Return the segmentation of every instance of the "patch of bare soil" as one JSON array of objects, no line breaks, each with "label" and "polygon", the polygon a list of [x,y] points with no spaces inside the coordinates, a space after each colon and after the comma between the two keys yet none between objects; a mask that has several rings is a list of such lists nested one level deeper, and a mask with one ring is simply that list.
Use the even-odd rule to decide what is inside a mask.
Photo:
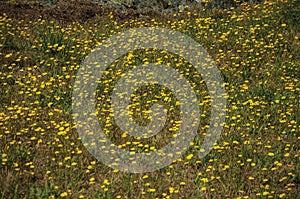
[{"label": "patch of bare soil", "polygon": [[111,11],[116,19],[123,21],[126,20],[142,18],[146,19],[152,17],[157,17],[160,15],[152,11],[146,12],[140,12],[136,10],[130,9],[122,11],[116,10],[96,3],[89,0],[60,0],[59,2],[50,6],[43,6],[39,4],[27,3],[20,1],[14,3],[0,2],[0,15],[6,14],[8,17],[17,19],[30,20],[34,19],[40,16],[46,19],[51,19],[68,22],[77,21],[82,22],[86,22],[95,20],[100,17],[107,17]]},{"label": "patch of bare soil", "polygon": [[10,17],[15,18],[21,19],[32,18],[39,16],[40,11],[41,13],[42,8],[41,6],[32,4],[26,4],[16,3],[14,4],[5,2],[1,2],[0,5],[0,13],[1,15],[5,14]]},{"label": "patch of bare soil", "polygon": [[45,16],[52,17],[55,19],[67,21],[86,21],[93,18],[97,16],[103,16],[108,15],[110,10],[108,8],[104,8],[103,6],[96,4],[88,0],[62,0],[52,6],[46,7],[42,10],[42,15]]}]

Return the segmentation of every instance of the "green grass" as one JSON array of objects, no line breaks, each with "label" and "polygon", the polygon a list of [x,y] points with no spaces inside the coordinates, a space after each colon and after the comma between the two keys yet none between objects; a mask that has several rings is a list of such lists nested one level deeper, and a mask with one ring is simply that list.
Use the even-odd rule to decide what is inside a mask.
[{"label": "green grass", "polygon": [[[300,190],[299,164],[300,114],[300,94],[299,17],[299,2],[295,0],[287,1],[270,1],[253,6],[244,3],[238,9],[218,10],[200,10],[189,13],[180,13],[168,21],[159,19],[147,20],[134,20],[123,22],[105,19],[94,24],[88,23],[69,23],[41,19],[31,20],[16,20],[4,16],[0,17],[0,146],[0,198],[77,198],[81,197],[88,198],[297,198]],[[176,99],[168,89],[147,85],[136,92],[136,97],[132,97],[133,117],[145,126],[149,120],[146,111],[152,104],[160,102],[170,109],[167,128],[154,137],[146,139],[139,139],[132,136],[124,136],[110,115],[110,103],[102,99],[108,99],[115,83],[120,76],[117,71],[124,72],[134,65],[161,60],[165,64],[178,65],[177,70],[181,72],[193,83],[199,102],[201,122],[193,146],[180,158],[171,165],[154,172],[139,174],[132,174],[112,169],[98,161],[89,153],[80,141],[72,116],[72,90],[77,72],[82,61],[95,46],[110,36],[133,27],[145,26],[164,27],[180,31],[192,37],[204,47],[215,61],[223,76],[228,96],[227,116],[220,139],[215,147],[205,158],[201,159],[197,157],[204,135],[208,129],[211,103],[205,83],[188,62],[173,54],[160,52],[152,49],[136,51],[130,60],[127,55],[119,58],[107,72],[109,75],[99,81],[99,93],[97,107],[100,111],[98,116],[100,125],[108,131],[108,137],[122,148],[139,152],[147,152],[168,144],[176,130],[176,121],[179,120]],[[170,97],[170,101],[164,101],[165,96]],[[192,158],[186,158],[193,154]]]}]

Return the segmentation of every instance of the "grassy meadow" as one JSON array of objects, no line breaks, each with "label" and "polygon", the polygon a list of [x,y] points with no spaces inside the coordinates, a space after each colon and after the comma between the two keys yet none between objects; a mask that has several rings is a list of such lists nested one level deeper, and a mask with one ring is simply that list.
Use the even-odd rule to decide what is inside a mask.
[{"label": "grassy meadow", "polygon": [[[180,12],[169,17],[152,16],[128,19],[120,19],[112,13],[86,21],[68,21],[43,17],[25,18],[16,18],[0,12],[0,187],[0,198],[125,198],[159,198],[163,199],[176,198],[288,198],[292,199],[299,198],[300,188],[300,53],[300,4],[298,0],[277,0],[254,4],[243,3],[239,7],[226,9],[199,8],[194,10]],[[201,143],[209,127],[210,111],[210,97],[204,81],[188,62],[179,56],[167,52],[150,49],[131,52],[116,60],[106,72],[107,76],[99,81],[97,96],[97,106],[99,123],[106,131],[110,139],[120,148],[134,152],[146,152],[154,151],[171,141],[178,128],[178,106],[172,93],[166,88],[149,85],[141,88],[132,98],[133,118],[143,125],[149,122],[147,115],[149,106],[159,102],[163,104],[169,109],[167,126],[158,135],[147,139],[131,136],[119,130],[111,116],[109,97],[116,81],[120,75],[133,66],[153,62],[174,66],[193,83],[199,104],[201,122],[195,139],[186,153],[170,165],[154,172],[136,174],[125,172],[110,168],[93,157],[81,142],[72,117],[72,93],[76,74],[82,62],[92,49],[111,36],[134,27],[161,27],[177,30],[193,38],[203,46],[214,60],[222,74],[227,94],[227,113],[221,136],[211,152],[201,160],[197,155],[201,147]]]}]

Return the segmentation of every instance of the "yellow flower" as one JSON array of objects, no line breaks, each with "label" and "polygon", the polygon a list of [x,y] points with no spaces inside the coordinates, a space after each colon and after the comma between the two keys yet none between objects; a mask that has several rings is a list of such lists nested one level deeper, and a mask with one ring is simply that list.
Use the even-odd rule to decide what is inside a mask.
[{"label": "yellow flower", "polygon": [[268,156],[273,157],[274,155],[274,153],[270,152],[269,151]]},{"label": "yellow flower", "polygon": [[146,175],[145,175],[141,178],[146,179],[150,176]]},{"label": "yellow flower", "polygon": [[190,154],[185,158],[188,160],[192,159],[193,155],[194,154]]},{"label": "yellow flower", "polygon": [[93,177],[88,180],[92,182],[95,181],[95,178]]},{"label": "yellow flower", "polygon": [[64,192],[60,194],[61,197],[65,197],[69,194],[66,192]]}]

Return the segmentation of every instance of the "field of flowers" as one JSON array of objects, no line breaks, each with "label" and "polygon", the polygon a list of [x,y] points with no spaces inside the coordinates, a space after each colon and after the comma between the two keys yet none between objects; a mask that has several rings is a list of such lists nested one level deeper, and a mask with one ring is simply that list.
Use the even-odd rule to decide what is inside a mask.
[{"label": "field of flowers", "polygon": [[[0,13],[0,168],[0,197],[4,199],[17,198],[196,198],[299,198],[300,188],[300,96],[300,4],[298,0],[277,0],[255,4],[243,3],[239,7],[222,10],[201,8],[177,13],[170,17],[151,16],[131,19],[121,19],[112,13],[86,22],[80,21],[69,21],[44,17],[22,18],[11,17],[8,13]],[[108,136],[118,147],[134,152],[146,152],[154,151],[172,140],[177,129],[178,109],[176,99],[168,89],[151,85],[141,88],[132,99],[135,108],[132,112],[134,118],[141,123],[148,122],[147,111],[150,104],[161,102],[170,110],[167,126],[157,136],[147,139],[137,138],[120,131],[111,116],[109,98],[117,78],[126,70],[134,65],[156,62],[178,67],[188,79],[195,84],[195,92],[199,101],[200,123],[197,135],[187,152],[168,166],[153,172],[134,174],[110,168],[93,157],[81,142],[72,115],[72,94],[76,74],[85,58],[93,48],[109,37],[134,27],[162,27],[179,31],[193,38],[203,46],[214,60],[222,74],[227,94],[227,113],[221,136],[211,152],[201,160],[197,155],[201,147],[201,142],[209,127],[211,101],[205,83],[201,77],[186,60],[174,54],[153,49],[140,50],[131,52],[116,60],[106,72],[107,76],[99,81],[97,100],[98,119],[102,128],[107,130]]]}]

